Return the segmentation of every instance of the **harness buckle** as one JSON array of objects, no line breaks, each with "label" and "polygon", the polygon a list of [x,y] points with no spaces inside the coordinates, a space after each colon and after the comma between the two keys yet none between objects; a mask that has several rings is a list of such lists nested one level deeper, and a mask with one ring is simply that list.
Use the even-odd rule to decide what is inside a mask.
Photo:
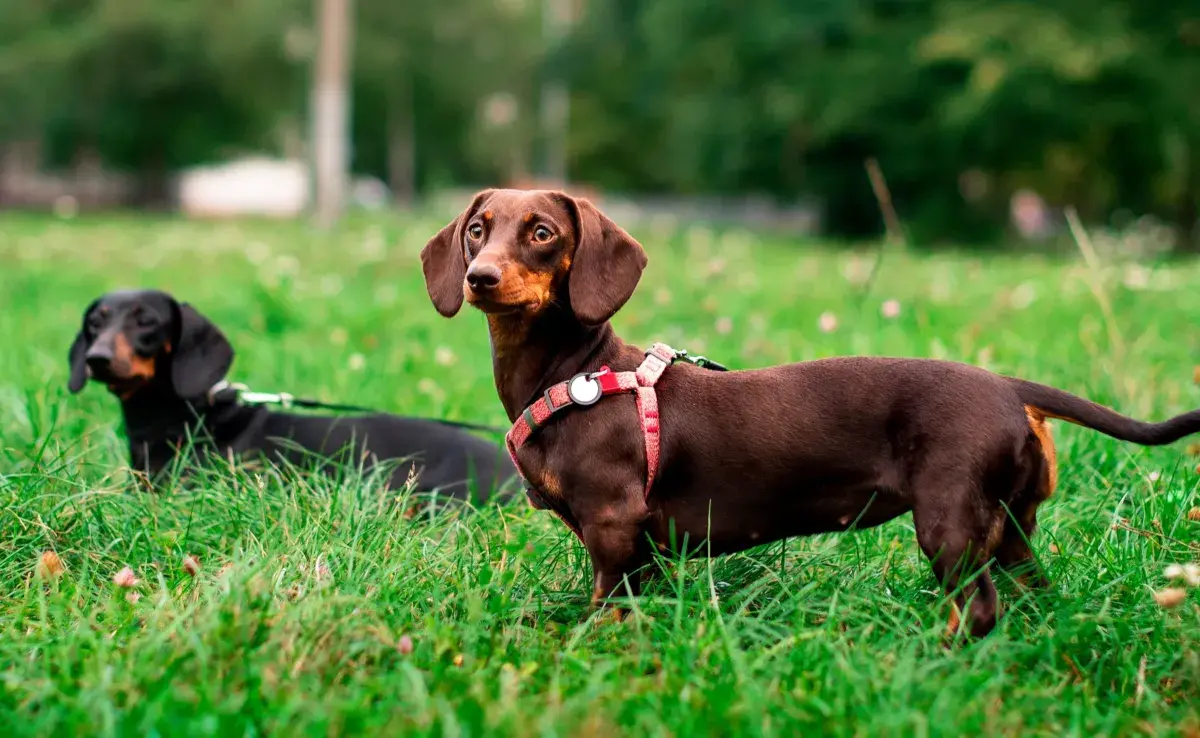
[{"label": "harness buckle", "polygon": [[701,355],[692,355],[686,350],[678,350],[676,353],[676,358],[700,367],[716,371],[728,371],[727,367],[720,363]]},{"label": "harness buckle", "polygon": [[554,402],[552,398],[551,391],[553,387],[546,390],[543,394],[543,400],[547,407],[548,411],[552,414],[560,409]]},{"label": "harness buckle", "polygon": [[663,343],[656,343],[644,352],[644,356],[657,358],[669,364],[688,352],[677,350]]}]

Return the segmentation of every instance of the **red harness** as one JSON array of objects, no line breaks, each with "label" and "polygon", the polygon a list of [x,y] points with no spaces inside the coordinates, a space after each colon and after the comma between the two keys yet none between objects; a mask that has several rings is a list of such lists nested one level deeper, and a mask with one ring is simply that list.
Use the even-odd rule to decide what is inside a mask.
[{"label": "red harness", "polygon": [[645,359],[635,372],[613,372],[606,366],[593,373],[584,373],[550,387],[541,398],[524,410],[506,436],[506,447],[525,484],[527,493],[535,507],[553,509],[581,539],[581,532],[556,508],[546,504],[521,470],[516,452],[554,415],[572,406],[589,407],[608,395],[635,392],[640,426],[644,440],[647,465],[644,498],[648,498],[654,482],[660,458],[660,435],[658,401],[654,386],[668,366],[680,359],[705,367],[723,371],[726,367],[700,356],[689,356],[688,351],[678,351],[663,343],[655,343],[645,353]]},{"label": "red harness", "polygon": [[541,398],[524,410],[506,436],[506,444],[511,457],[528,488],[528,480],[521,471],[516,451],[555,414],[575,405],[585,407],[593,405],[605,396],[622,393],[636,392],[639,421],[644,439],[647,464],[646,482],[644,496],[648,497],[654,481],[659,461],[660,443],[658,401],[654,386],[668,366],[686,353],[677,351],[662,343],[655,343],[646,353],[644,361],[634,372],[613,372],[606,366],[593,373],[578,374],[570,380],[551,386]]}]

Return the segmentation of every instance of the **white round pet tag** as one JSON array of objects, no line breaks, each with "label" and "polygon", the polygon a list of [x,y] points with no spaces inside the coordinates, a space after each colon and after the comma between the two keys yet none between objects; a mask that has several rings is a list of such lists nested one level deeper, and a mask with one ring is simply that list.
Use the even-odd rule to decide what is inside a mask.
[{"label": "white round pet tag", "polygon": [[584,406],[593,404],[601,398],[601,388],[599,382],[587,374],[578,374],[570,380],[567,387],[568,394],[573,403]]}]

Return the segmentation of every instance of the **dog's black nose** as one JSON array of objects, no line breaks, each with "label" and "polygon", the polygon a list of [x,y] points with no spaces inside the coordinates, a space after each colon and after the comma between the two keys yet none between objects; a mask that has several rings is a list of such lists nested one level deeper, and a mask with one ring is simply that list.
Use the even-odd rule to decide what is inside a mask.
[{"label": "dog's black nose", "polygon": [[466,279],[472,290],[488,290],[493,289],[499,285],[501,280],[501,271],[495,264],[472,264],[468,270],[466,275]]},{"label": "dog's black nose", "polygon": [[87,365],[94,375],[105,372],[110,366],[113,357],[111,352],[102,348],[94,347],[87,352],[85,359]]}]

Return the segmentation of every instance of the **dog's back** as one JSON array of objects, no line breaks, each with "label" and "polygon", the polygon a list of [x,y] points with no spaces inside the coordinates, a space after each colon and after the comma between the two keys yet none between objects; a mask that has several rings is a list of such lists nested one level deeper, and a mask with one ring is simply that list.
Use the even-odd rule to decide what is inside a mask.
[{"label": "dog's back", "polygon": [[416,488],[456,498],[484,502],[515,476],[515,468],[504,449],[459,428],[433,420],[382,414],[332,417],[312,416],[273,412],[265,415],[261,426],[253,430],[263,451],[295,464],[311,463],[314,456],[369,469],[382,461],[398,461],[390,479],[391,488],[402,488],[412,472],[416,477]]}]

